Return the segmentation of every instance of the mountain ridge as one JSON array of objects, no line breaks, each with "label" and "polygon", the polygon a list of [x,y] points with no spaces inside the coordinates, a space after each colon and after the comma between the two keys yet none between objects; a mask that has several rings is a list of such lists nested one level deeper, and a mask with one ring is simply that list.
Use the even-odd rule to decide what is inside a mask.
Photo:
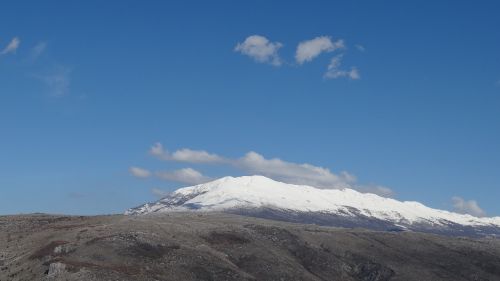
[{"label": "mountain ridge", "polygon": [[458,235],[475,236],[500,235],[500,217],[478,217],[430,208],[416,201],[399,201],[395,199],[382,197],[371,193],[361,193],[352,189],[320,189],[305,185],[286,184],[261,176],[244,176],[242,177],[224,177],[208,183],[191,186],[178,189],[160,200],[127,210],[125,215],[140,215],[156,213],[187,211],[198,212],[223,212],[241,214],[250,216],[306,223],[313,223],[332,226],[357,227],[364,227],[378,229],[410,230]]}]

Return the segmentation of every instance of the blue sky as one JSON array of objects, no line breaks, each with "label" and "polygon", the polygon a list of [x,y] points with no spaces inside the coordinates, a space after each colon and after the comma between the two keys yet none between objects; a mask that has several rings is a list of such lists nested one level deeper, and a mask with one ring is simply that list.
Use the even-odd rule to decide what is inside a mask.
[{"label": "blue sky", "polygon": [[[11,1],[0,8],[0,214],[39,212],[78,214],[116,213],[156,198],[155,193],[226,175],[263,174],[286,181],[337,186],[348,185],[361,190],[390,190],[396,199],[416,200],[435,208],[500,215],[500,34],[500,4],[496,1],[315,1],[276,2],[264,1],[177,1],[106,1]],[[294,177],[286,174],[288,170],[298,171]]]}]

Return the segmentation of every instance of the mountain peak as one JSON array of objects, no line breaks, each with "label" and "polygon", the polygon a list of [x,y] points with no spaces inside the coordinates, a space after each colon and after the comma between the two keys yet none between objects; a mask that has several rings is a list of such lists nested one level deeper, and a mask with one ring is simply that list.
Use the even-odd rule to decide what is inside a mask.
[{"label": "mountain peak", "polygon": [[281,183],[278,181],[276,181],[270,178],[260,175],[252,175],[248,176],[238,176],[240,177],[227,176],[217,179],[208,183],[221,183],[248,184],[258,184]]},{"label": "mountain peak", "polygon": [[311,222],[330,225],[346,225],[345,221],[354,226],[374,225],[388,227],[398,226],[407,229],[459,229],[463,232],[472,231],[500,233],[500,217],[490,218],[481,218],[430,208],[418,202],[412,201],[401,201],[372,194],[366,194],[350,189],[321,189],[309,186],[284,183],[259,175],[237,177],[224,177],[207,183],[181,188],[175,191],[168,196],[156,202],[147,204],[128,210],[125,214],[134,215],[156,213],[185,211],[192,212],[226,212],[248,214],[255,216],[262,216],[271,214],[285,220],[304,216],[311,218],[300,222]]}]

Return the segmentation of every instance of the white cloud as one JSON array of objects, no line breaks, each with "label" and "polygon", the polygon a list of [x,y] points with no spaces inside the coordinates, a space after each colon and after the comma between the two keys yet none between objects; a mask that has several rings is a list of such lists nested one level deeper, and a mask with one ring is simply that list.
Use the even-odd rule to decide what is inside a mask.
[{"label": "white cloud", "polygon": [[163,198],[170,194],[171,192],[166,191],[156,188],[152,188],[151,191],[151,193],[160,198]]},{"label": "white cloud", "polygon": [[136,177],[143,178],[147,178],[151,176],[151,172],[148,170],[142,168],[136,167],[130,167],[129,170],[130,174]]},{"label": "white cloud", "polygon": [[18,37],[14,37],[10,42],[0,53],[2,55],[4,55],[10,53],[15,53],[17,50],[20,44],[20,41]]},{"label": "white cloud", "polygon": [[[318,188],[333,189],[351,188],[363,192],[373,193],[387,197],[393,196],[393,192],[389,188],[377,185],[359,185],[355,176],[349,173],[344,171],[337,174],[332,172],[326,168],[316,166],[306,163],[301,164],[297,163],[289,162],[276,158],[267,159],[263,155],[252,151],[239,158],[232,159],[209,153],[205,151],[196,151],[188,149],[179,150],[171,154],[167,152],[159,142],[151,147],[150,154],[163,160],[174,161],[179,161],[189,163],[201,163],[225,165],[232,167],[251,175],[256,174],[266,176],[273,179],[287,183],[310,185]],[[211,180],[197,171],[190,168],[185,169],[172,172],[160,172],[155,175],[167,180],[189,183],[201,183]]]},{"label": "white cloud", "polygon": [[215,154],[211,154],[205,151],[201,150],[193,150],[185,148],[170,153],[163,148],[162,144],[158,142],[152,146],[149,152],[152,155],[164,160],[183,162],[192,163],[220,163],[226,161],[224,158],[219,156]]},{"label": "white cloud", "polygon": [[350,70],[344,70],[340,69],[341,63],[343,56],[343,54],[338,54],[340,55],[335,56],[331,59],[330,63],[328,66],[327,71],[324,75],[325,78],[331,79],[335,79],[344,77],[348,78],[352,80],[357,80],[361,78],[358,69],[352,66]]},{"label": "white cloud", "polygon": [[[253,35],[246,38],[244,42],[236,44],[234,51],[239,52],[252,58],[256,61],[262,63],[268,63],[277,66],[282,65],[282,60],[278,54],[279,49],[284,45],[282,43],[269,41],[266,37],[258,35]],[[337,50],[347,49],[343,39],[334,40],[329,36],[318,36],[318,37],[300,42],[297,46],[295,57],[296,62],[300,65],[313,60],[323,53],[333,52]],[[361,78],[359,71],[355,66],[348,69],[340,69],[343,53],[332,58],[324,77],[328,79],[347,78],[353,80],[357,80]],[[364,46],[358,44],[353,46],[360,52],[365,52]]]},{"label": "white cloud", "polygon": [[337,175],[332,173],[328,169],[307,164],[300,164],[289,162],[287,162],[277,158],[267,159],[255,152],[248,152],[245,156],[235,161],[235,166],[246,172],[253,174],[259,174],[278,180],[289,183],[298,184],[306,184],[321,188],[330,188],[334,189],[351,187],[351,183],[356,180],[353,176],[346,172],[343,172]]},{"label": "white cloud", "polygon": [[166,171],[156,172],[156,176],[164,180],[190,184],[198,184],[207,182],[212,180],[212,178],[203,175],[198,171],[191,168],[186,168],[178,170],[170,171]]},{"label": "white cloud", "polygon": [[378,194],[385,197],[390,197],[394,195],[391,189],[377,185],[358,185],[357,180],[355,176],[345,171],[335,174],[326,168],[316,166],[306,163],[301,164],[285,161],[278,158],[267,159],[263,156],[255,152],[249,152],[243,157],[233,162],[235,166],[248,173],[263,175],[273,179],[287,183],[308,185],[324,189],[339,189],[348,188],[355,189],[361,192]]},{"label": "white cloud", "polygon": [[223,158],[215,154],[211,154],[205,151],[199,150],[193,150],[184,148],[173,152],[171,156],[173,160],[181,162],[200,163],[212,163],[223,162],[224,160]]},{"label": "white cloud", "polygon": [[252,58],[256,61],[260,63],[268,63],[277,66],[283,64],[278,54],[279,49],[284,45],[278,42],[270,42],[266,37],[258,35],[253,35],[248,37],[247,37],[243,43],[238,43],[234,50],[248,56]]},{"label": "white cloud", "polygon": [[44,83],[45,83],[49,90],[50,95],[54,97],[61,97],[66,95],[69,93],[71,78],[72,69],[68,67],[60,65],[57,65],[52,69],[44,74],[35,76],[40,79]]},{"label": "white cloud", "polygon": [[452,200],[453,206],[454,211],[460,213],[465,214],[469,214],[473,216],[480,217],[482,217],[486,215],[485,211],[481,209],[477,202],[474,200],[465,200],[462,198],[457,196],[453,196],[451,200]]},{"label": "white cloud", "polygon": [[331,38],[327,36],[321,36],[310,40],[303,41],[298,44],[295,57],[296,61],[300,64],[311,61],[322,53],[325,52],[331,52],[336,50],[345,48],[344,41],[341,39],[333,42]]}]

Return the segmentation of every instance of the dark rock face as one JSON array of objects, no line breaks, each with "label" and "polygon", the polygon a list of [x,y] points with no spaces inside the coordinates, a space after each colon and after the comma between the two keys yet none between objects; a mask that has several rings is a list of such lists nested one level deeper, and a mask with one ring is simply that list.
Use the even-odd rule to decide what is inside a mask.
[{"label": "dark rock face", "polygon": [[493,238],[476,239],[410,232],[386,231],[374,231],[326,227],[281,222],[227,214],[211,214],[180,213],[144,216],[121,216],[69,217],[41,215],[0,217],[0,280],[137,280],[304,280],[390,281],[435,280],[451,280],[455,281],[476,280],[500,280],[500,240]]},{"label": "dark rock face", "polygon": [[330,213],[312,212],[299,212],[269,208],[250,208],[248,209],[232,209],[226,211],[227,213],[289,222],[309,224],[314,224],[324,226],[330,226],[350,228],[363,228],[380,231],[392,231],[397,232],[409,230],[413,231],[452,236],[485,237],[500,237],[500,228],[491,226],[472,226],[462,225],[450,222],[446,222],[442,225],[430,224],[423,223],[419,224],[410,224],[402,222],[397,224],[387,221],[363,215],[353,208],[350,213],[356,216],[350,215],[344,216]]}]

